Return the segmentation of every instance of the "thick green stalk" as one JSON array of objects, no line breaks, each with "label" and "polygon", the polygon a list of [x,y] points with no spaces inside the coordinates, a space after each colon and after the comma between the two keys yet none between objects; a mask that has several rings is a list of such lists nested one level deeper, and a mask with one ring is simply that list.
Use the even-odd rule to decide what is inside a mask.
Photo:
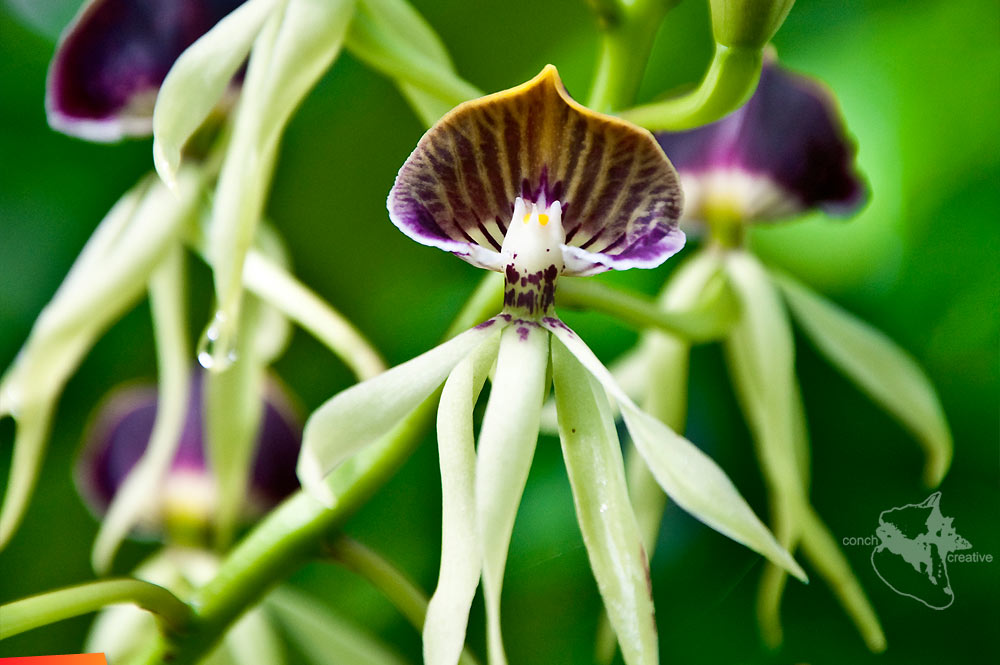
[{"label": "thick green stalk", "polygon": [[686,130],[716,121],[743,105],[754,92],[760,75],[763,57],[760,49],[732,47],[716,44],[716,50],[708,71],[698,87],[686,94],[647,104],[623,111],[620,115],[625,119],[653,131],[665,130],[672,131]]},{"label": "thick green stalk", "polygon": [[598,63],[588,103],[589,107],[602,112],[611,112],[629,105],[634,102],[656,34],[663,19],[669,9],[676,4],[678,0],[637,0],[626,7],[623,3],[594,3],[602,30]]},{"label": "thick green stalk", "polygon": [[557,306],[575,307],[604,312],[638,328],[654,328],[693,343],[712,341],[724,337],[737,319],[738,307],[727,281],[720,280],[714,292],[712,286],[706,287],[706,297],[692,308],[685,311],[666,311],[650,299],[614,288],[592,279],[562,278],[559,284],[557,294]]},{"label": "thick green stalk", "polygon": [[[425,593],[412,582],[405,574],[376,552],[362,544],[346,536],[337,536],[326,546],[326,552],[332,560],[364,578],[379,590],[392,603],[417,631],[422,631],[429,601]],[[463,651],[459,660],[459,665],[478,665],[476,659],[467,651]]]}]

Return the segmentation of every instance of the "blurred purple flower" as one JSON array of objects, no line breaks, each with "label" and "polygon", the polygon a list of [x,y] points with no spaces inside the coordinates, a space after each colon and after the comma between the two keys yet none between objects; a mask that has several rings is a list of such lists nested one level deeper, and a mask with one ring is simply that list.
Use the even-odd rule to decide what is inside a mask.
[{"label": "blurred purple flower", "polygon": [[[129,385],[112,393],[99,409],[86,438],[76,469],[77,488],[95,515],[102,516],[129,473],[144,454],[152,432],[157,408],[157,391],[154,386]],[[149,490],[157,494],[140,526],[141,532],[157,534],[174,519],[198,526],[208,526],[213,518],[216,491],[214,478],[207,464],[204,438],[202,377],[197,374],[192,381],[187,416],[175,456],[163,485]],[[250,518],[261,514],[298,488],[295,467],[301,441],[301,423],[289,401],[274,383],[270,383],[258,435],[247,499],[243,511],[245,517]]]},{"label": "blurred purple flower", "polygon": [[772,58],[766,60],[756,92],[744,106],[718,122],[689,131],[656,133],[656,138],[679,173],[685,194],[684,220],[710,223],[715,220],[747,222],[777,221],[814,209],[840,215],[852,214],[867,198],[867,186],[854,167],[856,147],[847,133],[831,92],[816,81],[783,68]]},{"label": "blurred purple flower", "polygon": [[142,136],[151,133],[153,107],[158,89],[174,62],[185,49],[243,2],[243,0],[91,0],[81,10],[62,36],[50,66],[47,83],[46,108],[50,125],[59,131],[93,141],[115,141],[127,136]]}]

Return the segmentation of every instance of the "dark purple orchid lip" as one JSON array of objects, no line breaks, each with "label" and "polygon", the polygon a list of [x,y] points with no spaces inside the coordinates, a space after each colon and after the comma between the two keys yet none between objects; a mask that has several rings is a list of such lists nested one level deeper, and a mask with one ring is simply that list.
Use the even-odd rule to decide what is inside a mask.
[{"label": "dark purple orchid lip", "polygon": [[151,133],[153,104],[160,85],[174,62],[185,49],[240,4],[244,0],[91,0],[81,10],[62,35],[47,75],[46,107],[50,125],[61,132],[94,141],[109,142],[132,136],[142,136]]},{"label": "dark purple orchid lip", "polygon": [[728,198],[747,215],[743,221],[773,221],[813,209],[840,215],[851,214],[867,199],[867,186],[855,168],[856,147],[848,135],[832,93],[819,82],[782,68],[771,55],[765,62],[757,90],[743,107],[716,123],[689,131],[656,133],[657,139],[680,173],[690,195],[685,217],[702,221],[712,200]]},{"label": "dark purple orchid lip", "polygon": [[[102,402],[90,427],[75,470],[76,484],[88,507],[99,517],[106,511],[116,492],[146,449],[156,416],[157,392],[155,387],[142,384],[130,384],[117,389]],[[295,467],[301,442],[301,419],[276,381],[270,381],[267,388],[266,405],[258,435],[246,510],[246,514],[256,514],[276,504],[298,488]],[[168,475],[195,477],[200,476],[211,482],[204,450],[201,376],[193,378],[188,411],[178,447]]]},{"label": "dark purple orchid lip", "polygon": [[401,168],[387,201],[391,220],[415,241],[450,251],[476,265],[497,271],[503,267],[498,259],[517,197],[536,203],[562,202],[562,221],[566,232],[567,274],[586,274],[614,268],[655,267],[683,246],[683,235],[676,226],[681,206],[681,194],[676,173],[648,131],[616,118],[595,113],[573,101],[565,90],[554,67],[548,66],[534,79],[518,87],[459,105],[427,132]]}]

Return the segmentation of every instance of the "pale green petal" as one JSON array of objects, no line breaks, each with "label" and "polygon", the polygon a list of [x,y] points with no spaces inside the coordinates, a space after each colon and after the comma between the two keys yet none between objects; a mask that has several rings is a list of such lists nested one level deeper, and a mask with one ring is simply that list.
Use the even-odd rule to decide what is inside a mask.
[{"label": "pale green petal", "polygon": [[216,317],[216,344],[212,354],[213,365],[222,366],[235,338],[241,297],[244,262],[254,238],[268,188],[280,137],[296,108],[339,53],[349,23],[354,12],[354,0],[287,0],[286,4],[272,12],[254,43],[228,150],[221,169],[209,232],[208,255],[213,271],[219,311]]},{"label": "pale green petal", "polygon": [[369,341],[357,330],[353,324],[281,266],[255,249],[248,253],[244,271],[244,284],[249,291],[282,313],[312,334],[344,362],[360,380],[371,378],[385,371],[385,365],[380,355]]},{"label": "pale green petal", "polygon": [[[379,26],[380,32],[394,40],[406,42],[423,56],[449,70],[454,71],[451,60],[443,43],[433,29],[415,9],[406,0],[359,0],[359,12],[371,17],[373,22]],[[397,80],[397,85],[421,119],[429,127],[455,105],[404,80]]]},{"label": "pale green petal", "polygon": [[482,96],[482,92],[459,77],[453,68],[434,36],[411,9],[400,2],[385,0],[365,0],[359,3],[359,11],[349,30],[346,45],[353,55],[368,65],[407,87],[404,91],[421,91],[418,108],[425,122],[435,120],[432,116],[442,109],[449,109],[464,101]]},{"label": "pale green petal", "polygon": [[476,470],[476,515],[479,538],[483,552],[483,585],[487,618],[487,640],[490,665],[506,664],[500,624],[500,600],[506,559],[516,514],[525,485],[537,440],[540,414],[546,383],[546,372],[548,365],[549,333],[536,324],[516,322],[503,331],[495,375],[479,439]]},{"label": "pale green petal", "polygon": [[794,341],[788,316],[778,292],[764,268],[752,255],[742,252],[733,252],[727,256],[726,267],[741,304],[742,316],[725,341],[725,349],[736,392],[751,429],[769,493],[771,511],[785,538],[784,547],[791,547],[796,539],[795,525],[800,521],[797,514],[806,508],[807,501],[797,460],[797,428],[795,407],[799,404],[795,391],[797,385],[794,368]]},{"label": "pale green petal", "polygon": [[322,603],[302,593],[285,586],[273,591],[264,599],[263,604],[280,623],[291,639],[307,658],[316,665],[328,665],[332,663],[349,663],[353,665],[404,665],[405,661],[363,628],[339,616]]},{"label": "pale green petal", "polygon": [[217,502],[214,511],[217,545],[226,547],[234,534],[240,515],[246,504],[255,447],[263,410],[266,366],[256,354],[260,304],[255,298],[247,298],[243,308],[235,361],[220,371],[205,372],[204,376],[203,411],[207,458],[217,485]]},{"label": "pale green petal", "polygon": [[173,183],[181,161],[182,149],[188,140],[202,124],[219,102],[236,72],[244,62],[260,29],[280,0],[249,0],[223,19],[187,49],[175,62],[160,88],[154,109],[153,126],[154,141],[153,148],[154,164],[161,178],[168,184]]},{"label": "pale green petal", "polygon": [[[291,340],[292,326],[282,307],[261,297],[258,306],[254,353],[263,365],[270,365],[285,352]],[[290,269],[291,262],[287,247],[278,232],[270,224],[262,224],[258,229],[255,245],[250,251],[260,257],[273,266],[282,274],[287,276]],[[248,285],[249,269],[245,263],[243,279],[244,286],[253,292]]]},{"label": "pale green petal", "polygon": [[316,498],[328,505],[334,500],[331,489],[323,482],[323,478],[348,458],[385,435],[442,384],[455,366],[503,325],[502,319],[491,319],[489,323],[482,324],[461,334],[431,350],[382,374],[345,390],[321,405],[306,422],[298,465],[298,476],[304,488]]},{"label": "pale green petal", "polygon": [[438,409],[437,431],[442,490],[442,543],[438,585],[429,603],[423,628],[423,651],[425,665],[454,664],[458,662],[464,645],[469,612],[480,577],[482,561],[475,519],[475,468],[476,462],[473,411],[475,403],[498,352],[499,334],[494,332],[494,337],[490,338],[453,370],[445,384]]},{"label": "pale green petal", "polygon": [[869,649],[874,652],[884,651],[886,647],[886,640],[878,619],[859,582],[833,536],[812,509],[805,512],[802,527],[801,547],[803,552],[812,565],[826,581],[859,630]]},{"label": "pale green petal", "polygon": [[554,341],[551,348],[553,381],[559,418],[560,438],[579,523],[590,561],[609,618],[617,634],[625,662],[629,665],[658,663],[658,647],[647,557],[628,495],[621,452],[612,414],[604,389],[560,342]]},{"label": "pale green petal", "polygon": [[143,182],[114,209],[100,226],[52,300],[39,315],[24,346],[0,382],[0,417],[9,414],[17,423],[11,470],[0,515],[0,547],[4,546],[19,524],[34,485],[46,442],[50,417],[64,385],[99,336],[140,298],[151,274],[166,252],[173,246],[183,226],[191,218],[200,189],[200,181],[191,171],[181,171],[175,194],[159,183]]},{"label": "pale green petal", "polygon": [[548,327],[619,403],[628,429],[638,450],[663,488],[674,501],[693,516],[724,535],[749,547],[805,581],[805,573],[758,518],[723,471],[699,448],[674,432],[662,422],[639,409],[616,384],[610,373],[582,340],[560,321]]},{"label": "pale green petal", "polygon": [[912,357],[884,334],[786,275],[775,274],[776,278],[796,319],[816,346],[832,363],[912,432],[924,448],[926,459],[923,482],[931,486],[938,485],[948,470],[953,452],[952,438],[942,407],[931,382]]},{"label": "pale green petal", "polygon": [[187,415],[190,377],[190,354],[187,341],[188,332],[185,309],[184,258],[179,245],[171,251],[151,278],[149,288],[158,363],[158,393],[156,417],[145,453],[129,473],[112,500],[102,522],[91,553],[92,566],[99,575],[107,575],[119,545],[149,509],[157,494],[154,488],[161,486],[174,458]]}]

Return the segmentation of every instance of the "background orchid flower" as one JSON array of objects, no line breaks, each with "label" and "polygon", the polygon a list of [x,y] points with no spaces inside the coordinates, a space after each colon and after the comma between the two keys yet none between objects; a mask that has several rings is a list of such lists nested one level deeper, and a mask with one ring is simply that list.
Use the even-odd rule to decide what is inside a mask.
[{"label": "background orchid flower", "polygon": [[[655,135],[679,171],[686,198],[685,218],[703,231],[709,241],[670,279],[660,301],[667,310],[679,310],[696,302],[712,278],[723,275],[734,288],[742,313],[724,342],[731,377],[753,437],[768,488],[773,530],[782,544],[791,550],[798,546],[845,606],[871,650],[881,651],[886,644],[878,619],[834,539],[809,502],[809,457],[805,416],[795,372],[794,341],[786,306],[823,354],[917,437],[926,450],[925,483],[934,486],[942,480],[951,458],[951,437],[932,385],[912,359],[888,338],[787,275],[764,266],[745,245],[748,225],[779,221],[815,209],[846,216],[864,203],[867,189],[854,167],[855,146],[849,139],[831,93],[815,81],[781,68],[772,55],[766,61],[756,93],[744,107],[714,124],[694,130]],[[653,331],[621,365],[621,370],[644,375],[635,390],[652,412],[679,431],[683,429],[687,413],[686,392],[690,343]],[[638,464],[630,464],[631,488],[648,545],[654,543],[664,504],[651,476]],[[786,572],[769,564],[763,578],[758,599],[758,613],[765,639],[774,646],[781,641],[779,607]]]},{"label": "background orchid flower", "polygon": [[[699,449],[636,407],[582,340],[555,315],[553,304],[559,275],[584,275],[615,268],[656,267],[683,246],[683,236],[676,226],[681,197],[674,170],[648,133],[627,123],[589,111],[569,98],[552,66],[524,85],[459,106],[428,131],[401,169],[387,201],[391,220],[406,234],[421,243],[450,251],[473,265],[504,273],[504,311],[423,355],[335,396],[313,413],[306,425],[298,475],[307,491],[332,504],[336,491],[324,478],[353,455],[383,436],[444,383],[438,414],[438,437],[444,497],[441,573],[423,630],[427,663],[456,663],[463,643],[469,607],[481,576],[486,600],[490,662],[505,662],[499,611],[503,573],[514,520],[534,452],[550,366],[556,394],[561,439],[581,527],[594,573],[628,663],[654,663],[658,655],[646,556],[627,495],[619,445],[605,390],[618,401],[634,441],[667,492],[700,520],[802,577],[802,572],[752,512],[725,474]],[[494,363],[493,383],[476,449],[471,409]]]},{"label": "background orchid flower", "polygon": [[142,136],[151,134],[154,102],[161,83],[180,54],[221,19],[241,4],[244,0],[159,0],[136,2],[129,0],[89,0],[64,32],[50,66],[46,95],[46,108],[51,126],[59,131],[93,141],[114,141],[129,136]]},{"label": "background orchid flower", "polygon": [[[79,491],[94,514],[103,518],[118,494],[123,491],[130,475],[143,476],[144,481],[128,500],[143,505],[143,513],[135,526],[140,534],[167,538],[174,544],[205,545],[218,505],[217,481],[209,468],[204,412],[204,378],[197,372],[192,379],[181,430],[174,446],[172,460],[163,478],[147,478],[136,470],[147,448],[154,439],[158,407],[156,386],[128,385],[110,394],[100,406],[88,433],[76,469],[76,480]],[[301,440],[301,427],[288,398],[276,382],[270,381],[255,443],[251,477],[241,510],[242,520],[251,519],[266,512],[298,487],[294,469]]]}]

